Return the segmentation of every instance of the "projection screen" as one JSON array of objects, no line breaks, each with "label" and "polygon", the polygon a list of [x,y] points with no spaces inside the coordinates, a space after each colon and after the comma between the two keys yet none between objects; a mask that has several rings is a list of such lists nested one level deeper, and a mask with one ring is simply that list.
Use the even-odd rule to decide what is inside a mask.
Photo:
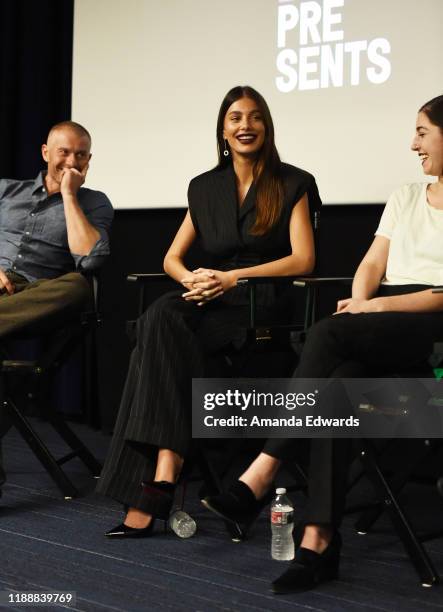
[{"label": "projection screen", "polygon": [[176,207],[186,205],[187,184],[192,177],[216,165],[215,123],[219,105],[226,92],[236,84],[250,84],[261,92],[269,104],[276,128],[276,143],[282,159],[315,174],[324,203],[363,203],[384,202],[392,190],[404,183],[423,179],[417,155],[410,151],[418,106],[442,92],[441,79],[443,0],[309,0],[75,0],[72,118],[88,127],[93,137],[93,154],[87,185],[107,191],[116,208]]}]

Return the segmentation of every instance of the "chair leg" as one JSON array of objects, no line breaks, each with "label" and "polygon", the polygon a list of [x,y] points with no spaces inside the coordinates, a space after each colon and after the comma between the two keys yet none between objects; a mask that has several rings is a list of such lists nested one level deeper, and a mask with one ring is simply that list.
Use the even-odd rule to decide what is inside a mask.
[{"label": "chair leg", "polygon": [[3,413],[0,418],[0,440],[6,435],[11,428],[12,427],[12,423],[5,413],[6,403],[2,401],[4,408],[4,409]]},{"label": "chair leg", "polygon": [[[102,470],[102,466],[85,445],[70,428],[66,423],[63,418],[53,412],[47,416],[48,420],[60,436],[73,451],[73,453],[67,456],[67,461],[74,456],[77,456],[85,465],[89,469],[93,476],[99,476]],[[59,460],[59,464],[65,461]]]},{"label": "chair leg", "polygon": [[364,465],[368,476],[375,488],[377,493],[383,501],[384,508],[387,512],[390,519],[405,548],[407,553],[419,576],[422,586],[431,586],[439,582],[439,577],[432,562],[423,546],[419,540],[397,500],[389,484],[385,478],[376,460],[374,452],[366,441],[361,441],[361,447],[360,458]]},{"label": "chair leg", "polygon": [[[390,484],[391,489],[395,495],[398,495],[407,483],[414,467],[415,467],[434,450],[434,445],[428,440],[424,440],[420,446],[416,453],[409,453],[409,462],[407,456],[400,472],[397,470]],[[368,532],[383,512],[383,507],[381,502],[372,506],[365,511],[356,522],[355,527],[358,532],[364,533]]]},{"label": "chair leg", "polygon": [[297,488],[301,489],[306,491],[308,486],[308,479],[305,471],[298,462],[293,462],[289,463],[285,466],[290,475],[295,479],[297,484]]},{"label": "chair leg", "polygon": [[9,398],[3,402],[3,406],[10,420],[14,425],[57,485],[60,489],[66,499],[71,499],[78,496],[78,491],[60,467],[44,443],[20,412],[17,408],[12,400]]},{"label": "chair leg", "polygon": [[183,510],[185,502],[186,496],[187,486],[188,482],[186,478],[185,478],[182,483],[181,486],[181,492],[179,508],[181,510]]},{"label": "chair leg", "polygon": [[212,495],[221,493],[223,490],[223,485],[219,475],[214,468],[210,459],[204,449],[200,448],[198,451],[197,460],[197,464],[203,479],[205,487],[207,490],[207,494]]}]

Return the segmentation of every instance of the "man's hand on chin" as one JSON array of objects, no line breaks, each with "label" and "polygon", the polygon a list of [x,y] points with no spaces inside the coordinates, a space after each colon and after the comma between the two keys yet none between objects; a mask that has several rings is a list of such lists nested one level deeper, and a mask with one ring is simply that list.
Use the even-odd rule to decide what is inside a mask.
[{"label": "man's hand on chin", "polygon": [[63,170],[60,188],[62,195],[67,195],[76,196],[78,190],[85,181],[87,171],[88,167],[86,166],[81,173],[78,169],[71,168],[67,168]]}]

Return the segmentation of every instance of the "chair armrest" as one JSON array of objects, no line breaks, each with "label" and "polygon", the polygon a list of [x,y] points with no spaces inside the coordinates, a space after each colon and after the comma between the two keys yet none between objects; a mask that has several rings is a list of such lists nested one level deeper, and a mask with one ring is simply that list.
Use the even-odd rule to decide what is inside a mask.
[{"label": "chair armrest", "polygon": [[303,287],[310,287],[333,286],[346,286],[351,284],[353,280],[353,277],[297,277],[293,282],[294,286]]},{"label": "chair armrest", "polygon": [[128,282],[137,283],[139,292],[138,307],[138,313],[139,317],[144,311],[146,298],[146,290],[149,285],[153,285],[156,283],[161,283],[169,280],[172,284],[177,282],[167,274],[163,272],[164,273],[132,273],[127,275],[126,279]]},{"label": "chair armrest", "polygon": [[252,286],[262,284],[291,284],[299,277],[295,276],[258,276],[256,277],[246,277],[238,279],[237,284],[245,286],[247,285]]},{"label": "chair armrest", "polygon": [[265,284],[280,285],[292,285],[297,276],[257,276],[255,277],[245,277],[237,280],[237,285],[248,287],[249,309],[249,324],[250,328],[255,328],[256,324],[256,286]]},{"label": "chair armrest", "polygon": [[126,280],[129,282],[151,282],[160,280],[170,278],[166,273],[132,273],[127,275]]},{"label": "chair armrest", "polygon": [[256,319],[256,299],[255,290],[256,286],[262,284],[285,285],[290,285],[307,289],[307,297],[305,311],[305,328],[309,327],[315,320],[315,306],[317,289],[322,286],[350,285],[353,281],[353,277],[311,277],[289,276],[260,276],[256,277],[247,277],[238,279],[237,284],[243,286],[248,286],[249,292],[250,327],[255,327]]},{"label": "chair armrest", "polygon": [[275,284],[292,284],[299,287],[334,285],[348,285],[352,283],[354,277],[310,277],[288,276],[260,276],[256,277],[247,277],[238,279],[238,284],[243,285]]},{"label": "chair armrest", "polygon": [[100,312],[96,310],[91,310],[87,311],[80,312],[80,321],[81,325],[86,326],[94,327],[100,325],[102,322],[102,316]]}]

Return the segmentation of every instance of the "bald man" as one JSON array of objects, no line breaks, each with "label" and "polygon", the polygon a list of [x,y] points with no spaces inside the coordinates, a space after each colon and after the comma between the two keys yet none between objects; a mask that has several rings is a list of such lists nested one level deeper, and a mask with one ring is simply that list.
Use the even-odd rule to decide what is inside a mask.
[{"label": "bald man", "polygon": [[35,179],[22,181],[4,179],[0,180],[0,346],[4,338],[23,330],[38,334],[55,327],[83,307],[90,294],[88,285],[82,273],[97,270],[109,254],[109,241],[108,234],[113,215],[112,207],[106,195],[83,187],[91,158],[91,137],[85,128],[75,122],[67,121],[56,125],[50,130],[46,144],[42,144],[42,154],[48,168]]},{"label": "bald man", "polygon": [[[42,156],[48,168],[34,179],[22,181],[6,179],[0,179],[0,348],[8,338],[22,332],[33,335],[45,333],[63,325],[81,311],[90,300],[90,287],[83,274],[99,269],[109,254],[109,231],[113,216],[111,203],[104,193],[83,187],[91,158],[91,138],[89,132],[77,122],[65,121],[54,126],[50,131],[46,143],[42,145]],[[0,451],[0,486],[4,477]],[[0,436],[3,427],[0,421]]]}]

